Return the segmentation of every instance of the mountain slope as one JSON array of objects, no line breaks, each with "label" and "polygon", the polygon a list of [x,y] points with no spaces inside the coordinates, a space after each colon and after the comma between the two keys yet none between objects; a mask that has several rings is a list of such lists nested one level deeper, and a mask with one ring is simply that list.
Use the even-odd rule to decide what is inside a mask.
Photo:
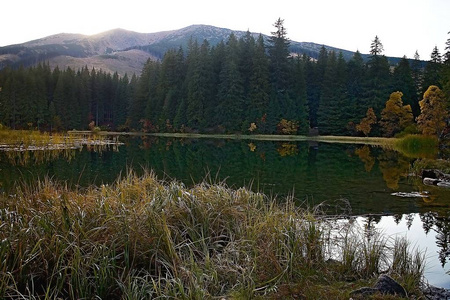
[{"label": "mountain slope", "polygon": [[[107,72],[117,72],[121,75],[134,73],[139,74],[145,62],[149,59],[160,59],[168,49],[181,47],[185,49],[190,38],[195,39],[200,43],[206,39],[212,46],[223,40],[227,40],[232,32],[239,38],[247,33],[243,31],[238,31],[206,25],[192,25],[181,29],[176,30],[152,33],[141,33],[120,29],[116,29],[90,36],[78,34],[62,33],[27,42],[22,44],[0,47],[0,69],[6,66],[17,67],[21,65],[26,66],[31,66],[41,62],[48,62],[53,68],[57,65],[61,68],[70,67],[76,69],[84,67],[101,69]],[[310,43],[291,41],[291,52],[305,53],[312,57],[317,57],[322,45]],[[342,51],[346,60],[352,56],[353,52],[325,46],[328,50]],[[251,33],[256,37],[260,34]]]}]

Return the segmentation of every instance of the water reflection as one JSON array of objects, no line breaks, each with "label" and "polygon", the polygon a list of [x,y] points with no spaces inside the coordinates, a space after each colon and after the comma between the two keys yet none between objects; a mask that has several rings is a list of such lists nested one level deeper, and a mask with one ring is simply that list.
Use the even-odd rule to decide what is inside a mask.
[{"label": "water reflection", "polygon": [[[132,168],[139,174],[144,168],[151,169],[162,179],[176,179],[188,185],[207,180],[214,182],[225,182],[232,187],[248,186],[255,190],[282,197],[289,194],[297,199],[299,204],[311,206],[326,203],[323,207],[332,214],[371,215],[370,219],[365,219],[367,229],[380,227],[394,231],[404,230],[410,236],[422,234],[428,238],[424,245],[430,249],[431,243],[435,249],[437,266],[448,265],[450,225],[450,190],[431,186],[424,186],[420,179],[409,176],[411,165],[416,161],[393,150],[385,150],[379,147],[299,142],[273,142],[263,141],[172,139],[145,136],[141,138],[123,138],[124,146],[92,147],[64,152],[16,154],[0,153],[0,191],[11,191],[17,182],[32,182],[46,176],[65,181],[70,185],[81,186],[114,182],[120,174]],[[428,192],[427,198],[401,198],[390,195],[393,191],[404,192]]]},{"label": "water reflection", "polygon": [[[425,276],[431,284],[442,287],[450,288],[450,266],[448,262],[450,261],[449,245],[450,241],[450,222],[448,210],[447,213],[443,215],[434,212],[430,212],[421,214],[407,214],[391,216],[382,216],[374,223],[372,219],[372,228],[379,230],[386,236],[393,239],[400,236],[407,237],[412,247],[425,254],[426,264]],[[358,217],[357,222],[363,226],[368,223],[369,217]]]},{"label": "water reflection", "polygon": [[358,156],[364,164],[364,165],[366,172],[370,172],[372,169],[375,163],[375,158],[371,155],[370,148],[368,145],[363,145],[365,146],[360,147],[355,150],[355,154],[358,155]]},{"label": "water reflection", "polygon": [[75,156],[76,152],[82,149],[75,149],[68,148],[64,149],[39,150],[33,151],[4,151],[4,158],[9,161],[12,166],[16,166],[37,165],[47,163],[56,159],[60,158],[60,157],[70,162]]}]

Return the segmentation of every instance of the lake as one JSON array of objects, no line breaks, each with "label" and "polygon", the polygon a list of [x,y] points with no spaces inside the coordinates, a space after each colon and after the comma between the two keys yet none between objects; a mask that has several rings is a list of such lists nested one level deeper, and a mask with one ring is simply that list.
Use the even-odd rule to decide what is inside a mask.
[{"label": "lake", "polygon": [[[210,139],[179,139],[144,136],[144,137],[123,137],[124,146],[94,147],[85,147],[81,149],[59,151],[11,152],[0,152],[0,191],[10,194],[17,183],[31,183],[46,176],[73,186],[87,186],[93,184],[111,184],[121,175],[131,170],[142,174],[144,169],[152,169],[160,179],[181,181],[188,185],[206,181],[213,183],[223,183],[236,188],[244,186],[277,197],[282,201],[283,197],[293,196],[300,205],[316,206],[320,205],[327,214],[353,216],[361,226],[369,223],[391,237],[398,235],[407,236],[413,245],[426,252],[427,261],[426,278],[433,285],[450,288],[450,247],[450,189],[424,186],[419,178],[408,175],[415,159],[406,157],[396,151],[363,145],[304,142],[282,142]],[[424,197],[409,198],[391,195],[398,192],[422,192]]]}]

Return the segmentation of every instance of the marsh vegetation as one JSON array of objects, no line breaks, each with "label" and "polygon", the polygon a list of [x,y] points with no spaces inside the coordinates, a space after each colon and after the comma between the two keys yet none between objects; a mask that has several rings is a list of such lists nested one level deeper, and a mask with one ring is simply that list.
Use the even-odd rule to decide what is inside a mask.
[{"label": "marsh vegetation", "polygon": [[419,283],[423,279],[424,265],[423,253],[413,249],[405,239],[390,240],[374,231],[368,235],[354,228],[351,222],[337,222],[321,212],[320,208],[299,207],[292,198],[274,199],[244,188],[232,189],[223,184],[199,184],[189,188],[177,181],[162,182],[151,172],[139,177],[130,172],[112,184],[73,190],[61,183],[45,180],[18,189],[14,195],[0,197],[0,258],[2,262],[0,272],[0,298],[53,299],[59,297],[77,299],[101,298],[112,299],[172,298],[181,299],[212,299],[218,297],[233,299],[267,298],[348,299],[350,291],[368,284],[381,272],[387,272],[402,283],[410,295],[420,296]]}]

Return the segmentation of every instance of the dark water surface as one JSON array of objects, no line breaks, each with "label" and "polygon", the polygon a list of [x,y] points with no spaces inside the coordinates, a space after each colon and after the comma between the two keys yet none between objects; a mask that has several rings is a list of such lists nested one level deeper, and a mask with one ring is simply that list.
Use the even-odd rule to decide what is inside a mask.
[{"label": "dark water surface", "polygon": [[[161,179],[182,181],[188,185],[206,180],[212,182],[224,182],[231,187],[246,187],[280,197],[292,194],[300,204],[315,205],[324,203],[328,212],[334,214],[346,213],[357,216],[360,223],[369,220],[389,236],[406,235],[414,245],[427,253],[427,265],[426,276],[430,283],[450,289],[449,263],[450,257],[450,189],[424,186],[419,179],[408,175],[414,160],[394,151],[369,146],[298,142],[280,142],[202,139],[198,140],[158,138],[127,138],[123,140],[125,146],[103,149],[87,149],[48,153],[10,153],[0,152],[0,190],[9,193],[18,182],[31,182],[48,176],[56,180],[66,181],[71,185],[111,184],[121,174],[125,174],[129,168],[140,174],[144,168],[153,170]],[[391,195],[396,192],[428,192],[427,198],[404,198]]]}]

